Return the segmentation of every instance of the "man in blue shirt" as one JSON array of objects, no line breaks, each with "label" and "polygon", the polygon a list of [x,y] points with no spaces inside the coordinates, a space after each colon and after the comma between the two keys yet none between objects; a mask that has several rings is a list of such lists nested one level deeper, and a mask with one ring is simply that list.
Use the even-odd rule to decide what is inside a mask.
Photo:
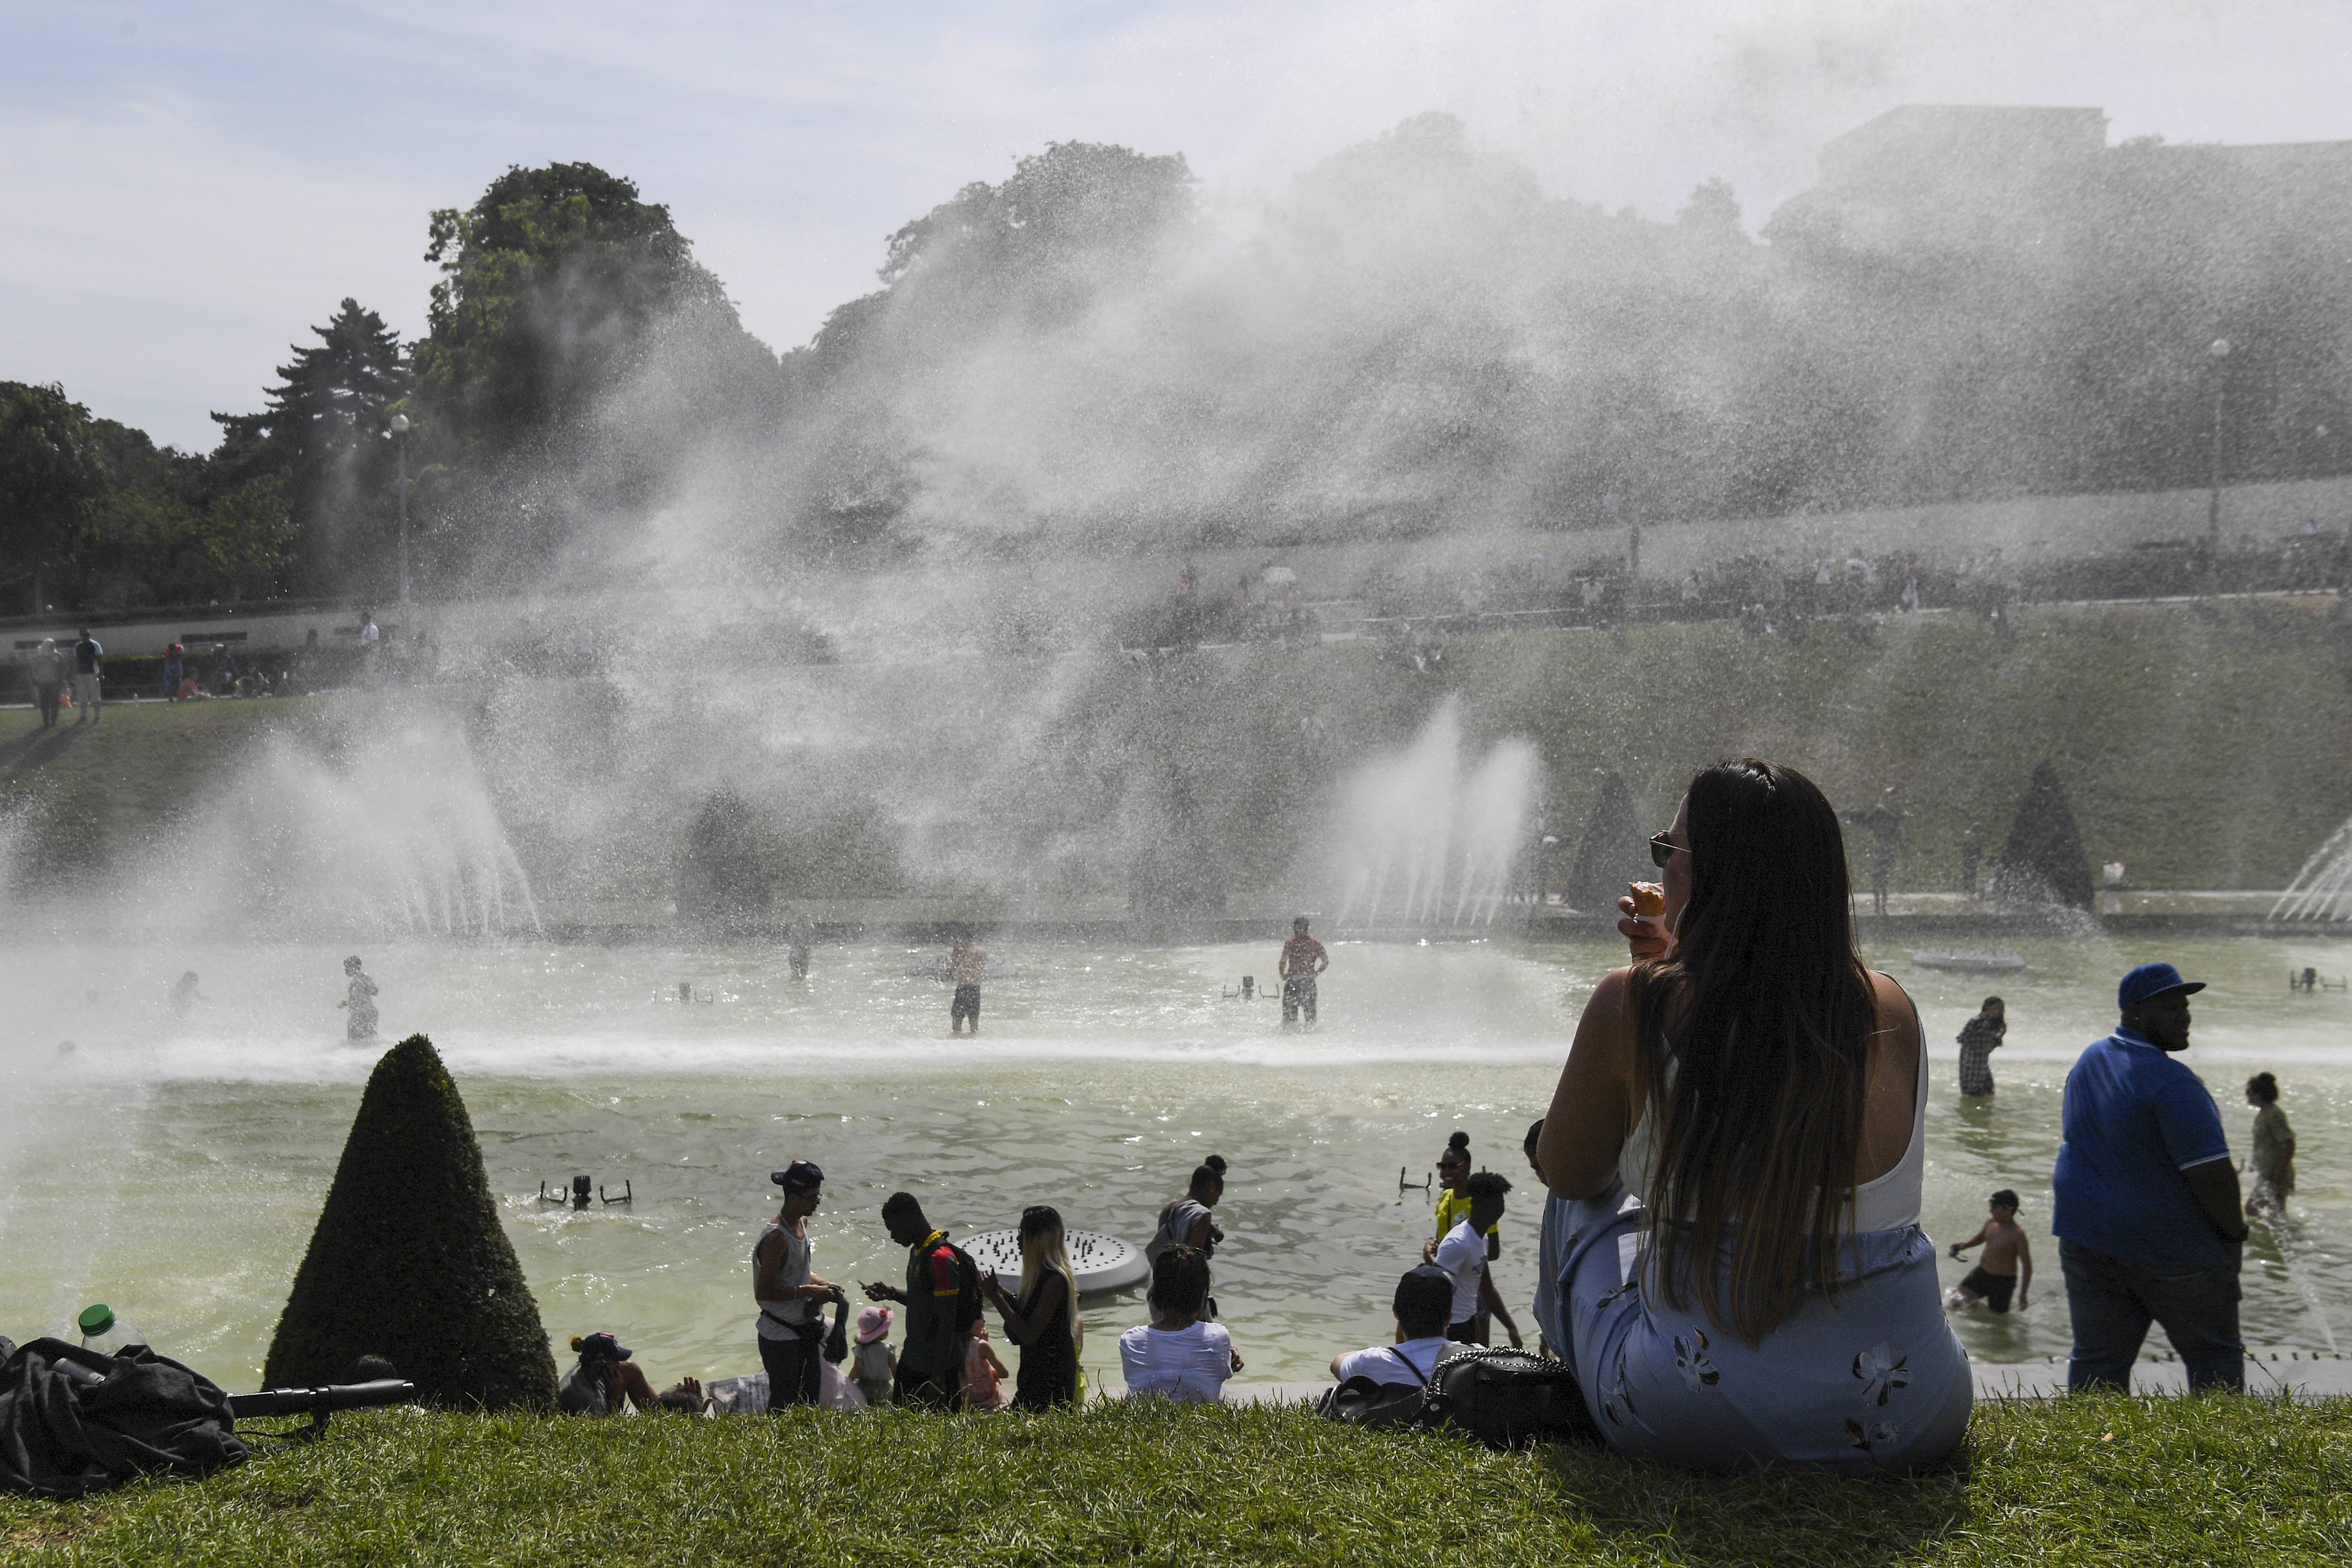
[{"label": "man in blue shirt", "polygon": [[2184,981],[2174,966],[2158,962],[2130,970],[2119,985],[2120,1025],[2114,1034],[2086,1048],[2069,1073],[2064,1090],[2062,1142],[2053,1176],[2053,1229],[2058,1236],[2074,1333],[2068,1387],[2128,1389],[2129,1373],[2152,1320],[2163,1325],[2196,1390],[2243,1388],[2243,1351],[2239,1328],[2241,1246],[2246,1235],[2236,1174],[2215,1104],[2198,1077],[2172,1058],[2189,1045],[2189,995],[2205,985]]}]

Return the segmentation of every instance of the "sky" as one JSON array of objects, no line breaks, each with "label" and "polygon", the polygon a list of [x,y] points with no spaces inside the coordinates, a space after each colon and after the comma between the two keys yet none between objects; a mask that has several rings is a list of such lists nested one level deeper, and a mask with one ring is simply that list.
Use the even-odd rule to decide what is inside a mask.
[{"label": "sky", "polygon": [[253,410],[293,344],[352,295],[408,336],[421,332],[432,268],[421,258],[431,209],[468,205],[505,166],[583,160],[631,178],[672,216],[772,348],[804,343],[833,306],[874,288],[887,234],[975,180],[997,180],[1051,141],[1104,141],[1188,157],[1209,204],[1261,201],[1328,154],[1431,109],[1454,113],[1486,143],[1527,161],[1549,195],[1669,217],[1701,180],[1728,178],[1753,227],[1812,180],[1823,142],[1903,102],[2090,105],[2106,110],[2111,137],[2235,142],[2352,139],[2352,7],[2336,0],[1003,0],[996,4],[695,3],[314,0],[159,4],[0,0],[0,379],[59,383],[93,410],[192,450],[215,443],[209,410]]}]

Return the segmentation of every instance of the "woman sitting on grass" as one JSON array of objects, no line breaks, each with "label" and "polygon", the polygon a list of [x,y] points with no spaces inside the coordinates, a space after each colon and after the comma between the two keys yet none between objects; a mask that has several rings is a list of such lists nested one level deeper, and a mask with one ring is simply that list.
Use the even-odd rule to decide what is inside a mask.
[{"label": "woman sitting on grass", "polygon": [[1843,1470],[1910,1469],[1946,1458],[1963,1438],[1973,1397],[1969,1363],[1941,1310],[1935,1248],[1919,1226],[1927,1067],[1912,1004],[1893,979],[1864,970],[1854,950],[1845,854],[1836,815],[1814,784],[1792,770],[1751,759],[1715,765],[1695,778],[1672,828],[1652,842],[1664,876],[1663,914],[1623,921],[1638,962],[1601,981],[1583,1014],[1538,1147],[1553,1198],[1545,1215],[1566,1261],[1559,1337],[1604,1436],[1625,1453],[1714,1470],[1779,1462]]},{"label": "woman sitting on grass", "polygon": [[1202,1251],[1179,1245],[1163,1251],[1154,1264],[1147,1303],[1152,1314],[1151,1322],[1127,1330],[1118,1339],[1123,1372],[1130,1394],[1157,1394],[1181,1402],[1219,1402],[1223,1383],[1244,1364],[1223,1325],[1202,1320],[1209,1291],[1209,1263]]},{"label": "woman sitting on grass", "polygon": [[[655,1409],[660,1401],[643,1371],[631,1359],[632,1352],[617,1344],[616,1337],[608,1331],[571,1337],[570,1344],[580,1359],[562,1378],[558,1389],[558,1406],[564,1414],[603,1416],[621,1414],[625,1396],[641,1414]],[[700,1386],[688,1378],[679,1387],[689,1387],[698,1401]]]}]

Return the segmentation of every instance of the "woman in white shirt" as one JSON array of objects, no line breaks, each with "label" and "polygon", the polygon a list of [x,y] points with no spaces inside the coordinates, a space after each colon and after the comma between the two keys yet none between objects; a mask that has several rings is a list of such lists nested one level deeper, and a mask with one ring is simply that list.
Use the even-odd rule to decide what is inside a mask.
[{"label": "woman in white shirt", "polygon": [[1224,1382],[1244,1365],[1223,1325],[1202,1320],[1211,1281],[1206,1254],[1185,1245],[1167,1247],[1155,1262],[1148,1300],[1153,1321],[1126,1331],[1118,1339],[1122,1367],[1130,1394],[1155,1394],[1182,1402],[1217,1403]]}]

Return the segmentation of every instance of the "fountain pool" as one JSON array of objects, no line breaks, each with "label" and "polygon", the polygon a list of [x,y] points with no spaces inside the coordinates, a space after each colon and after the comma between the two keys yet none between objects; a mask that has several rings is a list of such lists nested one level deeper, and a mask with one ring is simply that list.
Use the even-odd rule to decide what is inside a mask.
[{"label": "fountain pool", "polygon": [[[946,1038],[947,995],[903,945],[820,946],[809,981],[790,981],[781,950],[417,942],[361,948],[380,984],[384,1034],[431,1033],[465,1093],[509,1229],[551,1335],[614,1328],[657,1378],[753,1371],[747,1251],[773,1202],[766,1173],[795,1155],[818,1160],[831,1176],[812,1231],[819,1273],[843,1281],[898,1277],[903,1260],[878,1224],[880,1198],[904,1185],[958,1235],[1013,1225],[1025,1202],[1055,1202],[1071,1225],[1140,1241],[1203,1153],[1231,1160],[1217,1292],[1251,1379],[1318,1376],[1330,1355],[1388,1337],[1387,1295],[1431,1228],[1429,1194],[1396,1190],[1400,1165],[1418,1183],[1457,1125],[1482,1163],[1522,1178],[1521,1132],[1544,1108],[1583,995],[1621,953],[1613,945],[1333,943],[1318,1034],[1283,1035],[1275,1004],[1223,999],[1242,973],[1270,973],[1274,946],[1102,948],[989,943],[1017,974],[990,987],[979,1040]],[[251,1387],[376,1051],[341,1040],[339,945],[161,946],[19,944],[0,956],[9,1008],[0,1043],[0,1331],[18,1339],[61,1331],[82,1304],[105,1300],[173,1353],[233,1388]],[[2293,1215],[2248,1247],[2244,1315],[2250,1344],[2306,1353],[2352,1331],[2352,998],[2287,992],[2289,968],[2352,969],[2352,944],[2318,931],[2301,940],[2016,943],[2028,969],[1994,977],[1927,971],[1894,945],[1873,957],[1913,989],[1934,1049],[1927,1226],[1940,1244],[1970,1234],[1993,1187],[2017,1187],[2040,1268],[2030,1312],[1960,1325],[1972,1354],[2000,1362],[2064,1353],[2066,1315],[2047,1217],[2061,1081],[2075,1050],[2110,1025],[2114,976],[2159,955],[2208,980],[2189,1061],[2214,1089],[2242,1157],[2250,1118],[2238,1087],[2257,1068],[2277,1071],[2302,1143]],[[1961,1108],[1954,1090],[1952,1036],[1989,989],[2008,998],[2011,1028],[1991,1106]],[[1516,1310],[1533,1288],[1532,1184],[1515,1194],[1498,1280]],[[1133,1291],[1088,1304],[1088,1376],[1116,1382],[1115,1334],[1144,1315]],[[576,1211],[536,1199],[582,1171],[634,1203]],[[210,1002],[174,1018],[164,988],[192,968]]]}]

